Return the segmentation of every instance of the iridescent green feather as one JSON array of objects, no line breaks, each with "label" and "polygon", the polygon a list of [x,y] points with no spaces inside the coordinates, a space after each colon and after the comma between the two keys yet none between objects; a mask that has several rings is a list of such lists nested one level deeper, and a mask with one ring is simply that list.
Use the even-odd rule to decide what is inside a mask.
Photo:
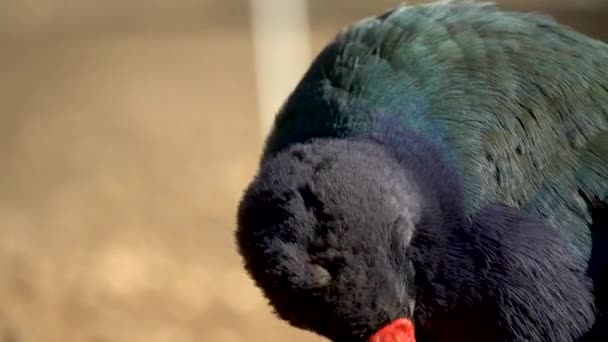
[{"label": "iridescent green feather", "polygon": [[449,154],[453,155],[463,178],[469,212],[473,213],[486,203],[498,200],[546,217],[557,227],[572,234],[572,240],[584,254],[590,253],[589,215],[581,195],[608,200],[608,45],[578,33],[544,16],[502,11],[490,4],[459,1],[413,6],[403,6],[380,17],[368,18],[344,30],[319,56],[280,112],[267,146],[267,152],[273,152],[291,143],[317,136],[342,136],[352,134],[365,125],[369,117],[362,112],[388,112],[400,117],[404,124],[428,137]]}]

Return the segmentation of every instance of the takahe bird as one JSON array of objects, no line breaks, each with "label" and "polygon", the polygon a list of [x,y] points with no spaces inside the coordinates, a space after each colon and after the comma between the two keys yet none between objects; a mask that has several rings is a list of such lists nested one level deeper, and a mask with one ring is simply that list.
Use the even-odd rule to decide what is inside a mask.
[{"label": "takahe bird", "polygon": [[492,4],[461,0],[399,7],[379,16],[367,18],[345,29],[318,56],[281,109],[265,146],[258,173],[246,190],[238,209],[237,244],[247,270],[279,316],[294,326],[315,332],[335,342],[364,341],[472,342],[503,341],[563,341],[604,340],[608,312],[605,305],[608,212],[608,45],[560,24],[547,16],[501,10]]}]

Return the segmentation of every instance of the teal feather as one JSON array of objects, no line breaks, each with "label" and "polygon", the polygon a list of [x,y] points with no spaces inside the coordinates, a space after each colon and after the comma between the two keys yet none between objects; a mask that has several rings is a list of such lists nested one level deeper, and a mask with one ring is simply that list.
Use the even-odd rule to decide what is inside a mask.
[{"label": "teal feather", "polygon": [[460,172],[466,196],[468,213],[472,214],[489,202],[500,201],[546,218],[557,228],[569,233],[573,242],[584,255],[588,256],[591,248],[589,226],[592,219],[585,206],[584,197],[608,200],[608,65],[608,45],[581,34],[548,18],[539,15],[502,11],[491,4],[458,1],[445,3],[401,7],[382,16],[365,19],[345,29],[322,51],[279,113],[265,150],[269,155],[294,142],[300,142],[313,137],[355,135],[368,128],[375,112],[392,113],[403,125],[433,141]]}]

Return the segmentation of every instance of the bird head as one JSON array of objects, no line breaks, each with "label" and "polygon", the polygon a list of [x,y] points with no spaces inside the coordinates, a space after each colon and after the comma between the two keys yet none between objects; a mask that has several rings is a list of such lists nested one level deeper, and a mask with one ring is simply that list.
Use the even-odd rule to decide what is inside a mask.
[{"label": "bird head", "polygon": [[247,188],[238,209],[237,245],[249,274],[267,298],[278,316],[294,326],[315,332],[334,341],[368,341],[372,342],[395,341],[414,342],[413,313],[415,304],[414,275],[409,246],[416,225],[422,218],[424,199],[416,181],[379,145],[367,142],[338,139],[320,139],[294,145],[264,160],[257,175]]}]

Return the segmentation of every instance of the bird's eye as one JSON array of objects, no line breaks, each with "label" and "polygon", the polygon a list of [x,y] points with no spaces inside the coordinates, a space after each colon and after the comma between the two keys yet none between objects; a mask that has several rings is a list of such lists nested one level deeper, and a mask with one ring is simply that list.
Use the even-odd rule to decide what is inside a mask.
[{"label": "bird's eye", "polygon": [[320,265],[314,263],[311,267],[313,277],[314,281],[319,287],[323,287],[328,285],[332,278],[332,277],[328,270]]}]

